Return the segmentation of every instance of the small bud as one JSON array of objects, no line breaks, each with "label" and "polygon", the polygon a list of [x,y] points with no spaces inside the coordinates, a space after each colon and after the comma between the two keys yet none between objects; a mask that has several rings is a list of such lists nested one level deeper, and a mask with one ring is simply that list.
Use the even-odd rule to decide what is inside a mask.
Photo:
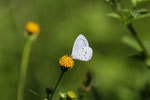
[{"label": "small bud", "polygon": [[61,93],[59,94],[60,96],[60,100],[66,99],[66,93]]},{"label": "small bud", "polygon": [[92,76],[90,72],[87,72],[86,74],[86,78],[85,79],[81,85],[80,89],[85,92],[87,92],[89,89],[91,84],[92,78]]},{"label": "small bud", "polygon": [[76,98],[76,94],[72,91],[68,91],[67,94],[68,100],[72,100]]},{"label": "small bud", "polygon": [[49,100],[46,98],[44,98],[44,100]]},{"label": "small bud", "polygon": [[52,93],[53,91],[53,89],[51,88],[46,88],[46,92],[48,95]]},{"label": "small bud", "polygon": [[84,80],[79,88],[78,93],[79,91],[79,98],[82,99],[89,90],[91,86],[92,78],[91,72],[87,72],[86,75],[85,80]]},{"label": "small bud", "polygon": [[34,22],[28,22],[26,25],[26,30],[31,34],[38,34],[40,30],[40,28],[38,24]]},{"label": "small bud", "polygon": [[46,93],[46,98],[44,99],[49,100],[50,95],[52,94],[53,90],[52,88],[47,88],[45,89]]}]

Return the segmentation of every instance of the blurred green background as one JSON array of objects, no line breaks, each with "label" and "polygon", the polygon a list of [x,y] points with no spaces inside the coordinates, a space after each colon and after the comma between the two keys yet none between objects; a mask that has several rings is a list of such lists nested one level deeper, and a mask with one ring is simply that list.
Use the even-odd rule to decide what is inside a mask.
[{"label": "blurred green background", "polygon": [[[89,62],[75,61],[75,65],[73,69],[66,73],[60,83],[55,95],[54,96],[54,100],[58,100],[58,93],[72,90],[76,92],[81,83],[85,78],[86,72],[90,70],[93,74],[94,78],[92,84],[97,90],[102,97],[102,100],[141,100],[141,92],[149,82],[150,78],[150,72],[146,66],[142,62],[135,59],[128,59],[130,54],[131,55],[137,52],[122,42],[122,38],[127,35],[130,36],[130,33],[125,26],[117,20],[107,16],[108,13],[112,12],[112,9],[102,0],[1,0],[0,3],[0,72],[0,100],[16,100],[17,96],[17,88],[19,76],[19,72],[21,59],[25,40],[24,31],[25,33],[25,26],[28,21],[32,21],[37,22],[40,26],[41,30],[38,38],[33,44],[29,64],[25,88],[25,94],[24,96],[25,100],[38,100],[40,99],[27,90],[31,89],[35,91],[43,98],[46,96],[45,89],[47,87],[53,87],[56,83],[61,71],[58,64],[59,58],[66,54],[71,54],[72,49],[74,41],[78,35],[82,33],[88,39],[89,43],[93,50],[93,57]],[[150,18],[146,18],[144,19],[135,21],[134,26],[143,41],[150,41],[150,27]],[[83,100],[96,100],[92,92],[88,92],[86,96]],[[123,0],[123,6],[130,8],[131,4],[129,0]],[[150,8],[150,2],[144,2],[139,8]],[[149,47],[150,43],[145,46]]]}]

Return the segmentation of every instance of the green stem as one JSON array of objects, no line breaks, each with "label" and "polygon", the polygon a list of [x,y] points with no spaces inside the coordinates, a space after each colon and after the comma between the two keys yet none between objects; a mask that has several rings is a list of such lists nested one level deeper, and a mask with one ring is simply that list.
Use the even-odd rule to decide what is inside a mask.
[{"label": "green stem", "polygon": [[[132,24],[133,23],[129,23],[128,25],[127,23],[127,27],[128,29],[134,37],[136,41],[137,41],[139,45],[142,49],[145,57],[148,57],[149,55],[147,50],[143,43],[139,37]],[[119,3],[116,5],[114,0],[113,1],[115,7],[112,9],[115,11],[122,17],[120,18],[124,18],[121,11],[119,10],[123,7],[120,6],[120,3]]]},{"label": "green stem", "polygon": [[28,38],[26,39],[24,48],[23,53],[21,64],[20,73],[19,81],[18,88],[18,97],[17,95],[18,100],[23,100],[24,91],[25,83],[26,76],[28,64],[29,58],[31,47],[32,41],[30,37],[26,37]]},{"label": "green stem", "polygon": [[59,83],[60,83],[60,79],[61,80],[63,76],[65,71],[62,70],[62,72],[57,82],[51,95],[50,99],[47,100],[52,100],[54,94],[57,88]]},{"label": "green stem", "polygon": [[145,56],[148,57],[148,52],[146,48],[141,40],[138,35],[131,23],[127,25],[128,29],[134,37],[138,43],[139,45],[142,49]]},{"label": "green stem", "polygon": [[51,99],[50,98],[48,93],[46,97],[47,99],[47,100]]}]

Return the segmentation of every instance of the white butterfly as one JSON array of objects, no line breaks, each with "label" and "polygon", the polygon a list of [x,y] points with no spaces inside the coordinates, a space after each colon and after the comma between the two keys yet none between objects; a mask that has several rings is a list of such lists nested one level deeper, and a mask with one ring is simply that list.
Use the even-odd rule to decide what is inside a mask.
[{"label": "white butterfly", "polygon": [[85,35],[84,37],[81,33],[76,39],[73,46],[72,53],[71,55],[73,59],[77,59],[83,61],[89,61],[91,59],[93,52],[91,47],[89,47],[89,44],[86,38],[85,39]]}]

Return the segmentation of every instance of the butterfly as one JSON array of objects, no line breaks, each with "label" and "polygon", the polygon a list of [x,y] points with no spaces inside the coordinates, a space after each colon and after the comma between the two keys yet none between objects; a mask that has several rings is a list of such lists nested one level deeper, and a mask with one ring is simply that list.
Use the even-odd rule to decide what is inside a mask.
[{"label": "butterfly", "polygon": [[91,47],[89,47],[89,45],[88,41],[84,35],[80,34],[76,39],[73,46],[71,57],[74,59],[75,59],[83,61],[89,61],[92,57],[93,51]]}]

